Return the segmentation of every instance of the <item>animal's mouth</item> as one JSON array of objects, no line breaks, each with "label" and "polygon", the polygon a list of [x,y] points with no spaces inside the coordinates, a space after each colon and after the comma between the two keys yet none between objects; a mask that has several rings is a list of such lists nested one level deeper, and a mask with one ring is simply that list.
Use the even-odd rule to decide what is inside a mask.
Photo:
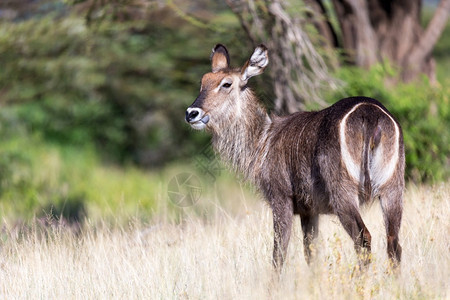
[{"label": "animal's mouth", "polygon": [[197,130],[201,130],[205,128],[210,119],[209,115],[206,114],[202,109],[198,108],[188,108],[186,112],[186,120],[191,126],[193,128]]},{"label": "animal's mouth", "polygon": [[209,122],[209,117],[210,116],[206,115],[199,120],[194,122],[190,122],[188,123],[192,126],[191,127],[197,130],[201,130],[205,128],[207,123]]}]

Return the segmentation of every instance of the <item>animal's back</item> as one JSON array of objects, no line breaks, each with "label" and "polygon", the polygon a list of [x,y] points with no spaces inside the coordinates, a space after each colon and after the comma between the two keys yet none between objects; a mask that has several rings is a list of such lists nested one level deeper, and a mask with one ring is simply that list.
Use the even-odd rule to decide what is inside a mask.
[{"label": "animal's back", "polygon": [[379,102],[373,99],[365,97],[354,97],[343,99],[326,109],[315,112],[302,112],[287,116],[276,121],[271,148],[272,152],[270,159],[271,164],[277,166],[277,172],[268,181],[277,183],[273,186],[283,187],[281,190],[290,192],[286,196],[293,198],[298,212],[303,209],[326,213],[332,210],[329,204],[329,196],[338,185],[346,182],[360,195],[359,202],[363,201],[376,195],[379,188],[393,176],[396,170],[397,161],[403,159],[401,128],[383,105]]}]

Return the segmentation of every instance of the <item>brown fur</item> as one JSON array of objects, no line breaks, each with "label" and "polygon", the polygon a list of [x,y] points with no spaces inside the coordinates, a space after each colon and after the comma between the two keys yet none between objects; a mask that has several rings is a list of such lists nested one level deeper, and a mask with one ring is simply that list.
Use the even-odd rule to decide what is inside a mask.
[{"label": "brown fur", "polygon": [[[274,243],[273,262],[276,267],[282,267],[289,241],[293,216],[299,214],[304,235],[305,256],[309,264],[312,255],[311,244],[318,233],[318,214],[336,214],[355,244],[356,251],[361,254],[361,262],[365,264],[369,262],[371,246],[371,236],[359,214],[359,205],[379,197],[383,213],[387,235],[387,252],[395,264],[401,260],[401,246],[397,243],[402,214],[402,201],[404,185],[404,149],[401,128],[384,106],[374,99],[363,97],[346,98],[323,110],[315,112],[301,112],[282,117],[269,114],[247,85],[247,79],[261,73],[267,63],[264,59],[268,50],[261,45],[242,69],[229,69],[229,56],[225,47],[217,45],[212,56],[212,72],[203,76],[200,95],[191,107],[210,117],[205,129],[211,133],[214,149],[232,166],[255,184],[263,194],[273,210],[274,230]],[[342,154],[340,135],[341,122],[345,129],[344,135],[349,154],[347,159],[354,162],[358,177],[353,176]],[[391,163],[393,170],[391,176],[387,176]],[[346,122],[341,121],[346,117]]]}]

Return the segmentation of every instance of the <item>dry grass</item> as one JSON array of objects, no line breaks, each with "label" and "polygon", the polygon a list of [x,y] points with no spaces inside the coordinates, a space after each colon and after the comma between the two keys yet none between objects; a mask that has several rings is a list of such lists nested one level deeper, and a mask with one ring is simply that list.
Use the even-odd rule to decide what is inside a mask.
[{"label": "dry grass", "polygon": [[396,275],[389,272],[385,250],[384,228],[379,207],[375,205],[364,213],[363,217],[373,237],[373,262],[365,272],[358,272],[352,243],[335,218],[328,216],[322,217],[320,235],[317,247],[320,251],[314,266],[308,267],[304,261],[299,220],[295,225],[286,265],[278,282],[273,273],[270,260],[272,249],[271,211],[262,203],[249,199],[239,202],[242,210],[248,214],[236,215],[221,207],[211,210],[208,217],[200,217],[187,211],[183,222],[176,225],[172,222],[162,221],[148,226],[137,222],[125,228],[109,229],[105,226],[87,224],[78,236],[62,228],[48,229],[42,238],[42,231],[36,228],[25,234],[4,230],[0,246],[0,298],[140,298],[163,299],[171,298],[202,299],[294,298],[333,299],[393,299],[444,299],[450,297],[449,289],[450,275],[449,236],[450,183],[432,187],[409,187],[406,193],[404,219],[400,238],[403,248],[403,260],[400,274]]}]

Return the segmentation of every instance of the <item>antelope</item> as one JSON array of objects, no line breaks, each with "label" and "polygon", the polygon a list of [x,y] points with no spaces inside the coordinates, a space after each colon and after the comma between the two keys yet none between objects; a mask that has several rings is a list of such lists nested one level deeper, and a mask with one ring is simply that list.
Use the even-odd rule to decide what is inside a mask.
[{"label": "antelope", "polygon": [[264,45],[258,46],[242,68],[231,68],[228,50],[220,43],[213,48],[211,56],[211,71],[202,76],[199,96],[187,109],[185,119],[194,129],[211,132],[213,148],[226,161],[259,189],[272,209],[274,234],[273,263],[276,270],[282,267],[286,256],[294,215],[299,215],[303,233],[304,255],[309,265],[314,255],[311,244],[318,235],[319,214],[333,214],[337,216],[354,243],[360,264],[365,265],[370,264],[371,236],[360,215],[359,207],[378,198],[381,205],[387,237],[387,251],[390,261],[396,266],[400,264],[402,250],[398,237],[401,223],[405,165],[402,129],[390,112],[377,100],[366,97],[352,97],[343,99],[321,111],[299,112],[284,116],[269,115],[266,109],[247,84],[251,77],[261,74],[269,63],[268,50]]}]

